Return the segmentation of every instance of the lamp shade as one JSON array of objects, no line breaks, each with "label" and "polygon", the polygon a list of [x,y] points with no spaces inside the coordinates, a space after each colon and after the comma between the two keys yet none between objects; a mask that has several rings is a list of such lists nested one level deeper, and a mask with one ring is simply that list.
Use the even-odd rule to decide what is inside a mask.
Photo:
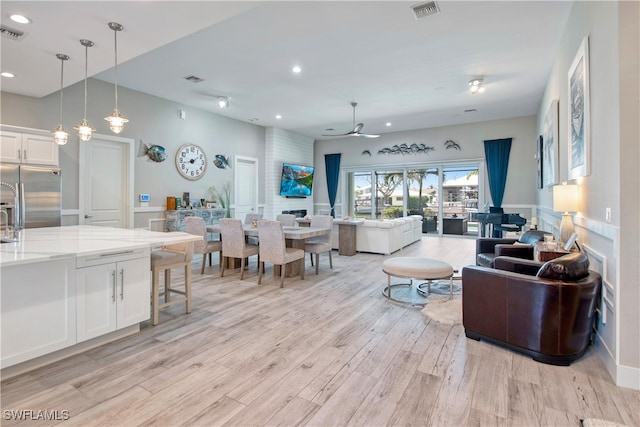
[{"label": "lamp shade", "polygon": [[557,185],[553,187],[553,210],[559,212],[574,212],[578,210],[579,198],[578,185],[569,185],[565,183],[561,185]]}]

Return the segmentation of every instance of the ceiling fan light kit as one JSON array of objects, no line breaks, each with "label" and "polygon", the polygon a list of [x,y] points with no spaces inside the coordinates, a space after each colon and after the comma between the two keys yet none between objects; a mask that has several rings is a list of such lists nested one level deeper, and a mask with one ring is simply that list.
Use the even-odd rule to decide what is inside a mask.
[{"label": "ceiling fan light kit", "polygon": [[370,138],[377,138],[381,135],[375,134],[366,134],[359,132],[363,129],[364,125],[363,123],[355,123],[355,109],[358,104],[355,102],[350,102],[353,109],[353,129],[347,133],[341,134],[322,134],[322,136],[342,137],[345,136],[354,136]]},{"label": "ceiling fan light kit", "polygon": [[472,94],[484,92],[485,88],[483,83],[483,79],[479,78],[477,78],[469,81],[468,85]]}]

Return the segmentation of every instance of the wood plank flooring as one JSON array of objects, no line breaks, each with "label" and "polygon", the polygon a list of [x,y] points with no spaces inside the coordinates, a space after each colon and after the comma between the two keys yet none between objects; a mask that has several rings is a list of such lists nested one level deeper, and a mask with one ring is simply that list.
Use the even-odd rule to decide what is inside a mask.
[{"label": "wood plank flooring", "polygon": [[[461,326],[448,326],[428,320],[415,308],[390,302],[381,296],[387,277],[380,269],[385,256],[360,253],[353,257],[339,256],[334,250],[334,268],[330,271],[326,255],[320,259],[320,274],[316,276],[307,258],[305,280],[288,277],[282,290],[269,265],[262,285],[257,285],[256,258],[252,259],[242,282],[237,269],[220,278],[217,264],[199,275],[200,258],[193,261],[193,312],[186,316],[181,305],[161,310],[159,326],[153,327],[146,321],[138,334],[1,382],[3,425],[144,426],[250,426],[254,425],[365,426],[482,426],[578,426],[581,418],[599,418],[630,426],[640,426],[640,392],[616,387],[598,357],[591,351],[569,367],[548,366],[497,346],[467,339]],[[457,269],[474,262],[475,240],[467,238],[425,236],[422,240],[390,256],[424,256],[447,261]],[[69,420],[9,421],[7,410],[68,411]],[[421,299],[408,290],[405,295]]]}]

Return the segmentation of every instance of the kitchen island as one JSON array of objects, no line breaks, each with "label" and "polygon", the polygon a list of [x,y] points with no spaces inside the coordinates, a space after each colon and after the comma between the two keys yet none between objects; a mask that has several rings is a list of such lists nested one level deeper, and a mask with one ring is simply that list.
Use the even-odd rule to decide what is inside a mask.
[{"label": "kitchen island", "polygon": [[150,251],[165,244],[192,243],[202,237],[180,232],[166,233],[137,229],[125,229],[81,225],[77,226],[40,228],[22,230],[19,242],[0,244],[0,269],[1,275],[0,312],[1,327],[0,364],[4,378],[14,375],[139,331],[140,322],[150,318]]}]

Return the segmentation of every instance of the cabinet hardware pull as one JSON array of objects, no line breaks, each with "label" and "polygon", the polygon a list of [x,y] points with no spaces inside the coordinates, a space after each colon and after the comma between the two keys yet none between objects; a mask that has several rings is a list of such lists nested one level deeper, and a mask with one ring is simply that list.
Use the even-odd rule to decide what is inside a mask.
[{"label": "cabinet hardware pull", "polygon": [[22,151],[23,150],[19,149],[18,148],[17,153],[18,160],[22,160]]},{"label": "cabinet hardware pull", "polygon": [[128,251],[124,251],[109,253],[104,253],[99,255],[99,257],[107,257],[121,255],[133,253],[135,252],[132,250],[126,250]]},{"label": "cabinet hardware pull", "polygon": [[24,153],[24,160],[26,161],[28,160],[27,155],[27,151],[25,148]]},{"label": "cabinet hardware pull", "polygon": [[112,300],[114,303],[116,300],[116,281],[115,270],[112,270],[113,287]]},{"label": "cabinet hardware pull", "polygon": [[124,294],[124,269],[122,269],[120,270],[121,282],[121,291],[120,295],[122,301],[123,300]]}]

